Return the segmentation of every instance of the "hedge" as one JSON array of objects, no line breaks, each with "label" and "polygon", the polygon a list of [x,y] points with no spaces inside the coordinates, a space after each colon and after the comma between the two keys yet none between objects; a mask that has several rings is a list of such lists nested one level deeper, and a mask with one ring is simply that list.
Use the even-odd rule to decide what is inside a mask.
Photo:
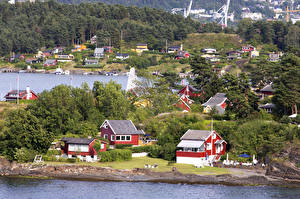
[{"label": "hedge", "polygon": [[107,162],[118,161],[122,161],[131,160],[132,158],[132,152],[130,150],[126,150],[117,149],[113,150],[104,152],[100,152],[98,155],[100,160],[100,162]]},{"label": "hedge", "polygon": [[153,147],[150,145],[149,146],[145,146],[133,147],[129,149],[133,152],[132,153],[150,152],[151,152],[151,151]]},{"label": "hedge", "polygon": [[127,148],[132,147],[132,144],[117,144],[116,147],[116,149],[123,149]]}]

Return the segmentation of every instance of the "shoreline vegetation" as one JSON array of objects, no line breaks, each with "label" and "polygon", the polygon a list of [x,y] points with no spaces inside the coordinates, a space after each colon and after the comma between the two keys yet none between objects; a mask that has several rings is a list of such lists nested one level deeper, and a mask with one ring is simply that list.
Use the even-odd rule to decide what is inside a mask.
[{"label": "shoreline vegetation", "polygon": [[[38,178],[36,179],[61,179],[70,180],[93,181],[111,181],[142,182],[165,183],[171,183],[175,184],[179,183],[190,184],[219,184],[231,186],[267,186],[300,187],[300,180],[292,180],[266,175],[265,170],[251,169],[223,168],[215,168],[207,167],[199,169],[198,174],[180,172],[180,165],[169,166],[170,170],[163,169],[161,170],[140,168],[126,169],[118,169],[107,167],[108,163],[102,165],[105,167],[100,167],[97,163],[90,165],[82,163],[72,164],[56,163],[50,162],[46,164],[21,164],[14,162],[10,162],[2,157],[0,160],[0,176],[5,177]],[[117,162],[116,164],[124,165],[124,162]],[[144,159],[142,158],[133,158],[136,159]],[[187,165],[193,167],[192,165]]]}]

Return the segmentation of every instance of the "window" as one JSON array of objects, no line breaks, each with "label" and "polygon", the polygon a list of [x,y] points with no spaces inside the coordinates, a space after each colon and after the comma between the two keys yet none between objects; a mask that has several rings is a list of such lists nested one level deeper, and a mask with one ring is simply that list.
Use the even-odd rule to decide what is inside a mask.
[{"label": "window", "polygon": [[119,141],[120,140],[120,136],[116,136],[116,140]]},{"label": "window", "polygon": [[101,144],[101,149],[104,149],[104,144]]},{"label": "window", "polygon": [[106,134],[104,134],[104,138],[107,139],[108,139],[108,135]]},{"label": "window", "polygon": [[131,140],[131,136],[126,136],[126,141],[130,141]]},{"label": "window", "polygon": [[69,147],[69,151],[84,152],[88,152],[89,150],[89,145],[84,145],[74,144],[70,144]]},{"label": "window", "polygon": [[124,141],[125,141],[126,137],[127,136],[121,136],[121,140]]},{"label": "window", "polygon": [[216,139],[216,135],[217,134],[213,133],[212,138],[215,139]]},{"label": "window", "polygon": [[211,150],[211,143],[207,143],[207,147],[206,148],[207,150]]},{"label": "window", "polygon": [[115,136],[113,135],[111,135],[111,141],[115,141]]},{"label": "window", "polygon": [[103,126],[103,128],[107,129],[108,127],[109,126],[105,123]]}]

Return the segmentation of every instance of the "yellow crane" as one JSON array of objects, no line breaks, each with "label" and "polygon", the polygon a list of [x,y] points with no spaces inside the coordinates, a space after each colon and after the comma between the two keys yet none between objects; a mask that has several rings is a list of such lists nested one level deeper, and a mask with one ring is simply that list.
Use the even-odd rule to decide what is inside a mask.
[{"label": "yellow crane", "polygon": [[299,12],[300,12],[300,10],[289,10],[288,5],[286,8],[286,11],[282,11],[279,13],[286,13],[286,22],[289,22],[290,20],[290,13]]}]

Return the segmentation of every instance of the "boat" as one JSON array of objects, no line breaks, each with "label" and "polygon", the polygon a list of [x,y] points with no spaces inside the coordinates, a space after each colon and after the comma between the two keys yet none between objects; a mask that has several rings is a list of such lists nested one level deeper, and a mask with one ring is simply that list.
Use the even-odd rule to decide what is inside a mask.
[{"label": "boat", "polygon": [[64,73],[66,75],[70,75],[70,71],[69,70],[65,70]]},{"label": "boat", "polygon": [[54,74],[59,75],[63,75],[64,73],[64,72],[61,68],[57,68],[55,72],[54,73]]}]

